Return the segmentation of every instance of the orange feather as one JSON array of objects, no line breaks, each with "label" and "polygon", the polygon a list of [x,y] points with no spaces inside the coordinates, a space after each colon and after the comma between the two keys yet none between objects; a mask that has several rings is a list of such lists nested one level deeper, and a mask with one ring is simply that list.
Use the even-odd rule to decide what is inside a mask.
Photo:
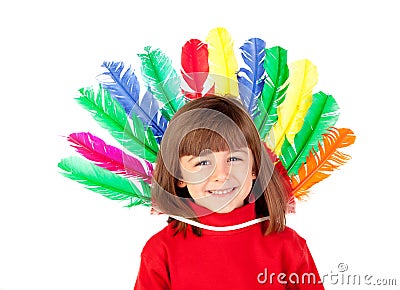
[{"label": "orange feather", "polygon": [[342,128],[338,129],[332,127],[326,135],[325,133],[322,142],[318,144],[319,152],[312,151],[300,168],[297,175],[291,177],[292,187],[296,198],[300,200],[308,195],[310,187],[319,182],[329,177],[332,172],[352,158],[351,156],[337,150],[340,148],[346,147],[354,143],[356,138],[352,130],[347,128]]}]

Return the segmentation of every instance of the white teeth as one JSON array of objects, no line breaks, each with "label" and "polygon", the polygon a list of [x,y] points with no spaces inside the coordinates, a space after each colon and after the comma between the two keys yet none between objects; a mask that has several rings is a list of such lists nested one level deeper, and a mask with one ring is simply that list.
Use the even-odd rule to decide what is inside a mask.
[{"label": "white teeth", "polygon": [[210,190],[209,192],[213,194],[219,195],[226,194],[232,191],[233,191],[234,188],[229,188],[231,189],[219,190]]}]

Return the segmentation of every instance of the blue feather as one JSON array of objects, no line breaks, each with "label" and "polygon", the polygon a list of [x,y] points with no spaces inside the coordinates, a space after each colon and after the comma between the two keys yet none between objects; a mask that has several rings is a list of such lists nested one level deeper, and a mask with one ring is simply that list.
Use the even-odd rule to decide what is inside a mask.
[{"label": "blue feather", "polygon": [[108,70],[98,77],[99,82],[103,85],[103,87],[109,91],[111,96],[119,102],[129,117],[133,112],[140,118],[144,126],[150,126],[158,143],[165,132],[167,121],[163,116],[159,116],[159,104],[150,91],[146,91],[140,102],[140,86],[137,78],[134,72],[130,67],[126,70],[123,62],[103,62],[103,66]]},{"label": "blue feather", "polygon": [[111,96],[117,100],[122,106],[125,110],[128,115],[130,114],[134,105],[138,102],[139,98],[140,90],[140,86],[137,78],[133,71],[130,67],[124,72],[125,66],[123,62],[103,62],[102,67],[106,67],[107,71],[97,77],[102,86],[109,91]]},{"label": "blue feather", "polygon": [[250,115],[254,118],[257,112],[257,101],[262,92],[266,73],[263,64],[265,57],[265,48],[266,44],[264,40],[257,38],[249,38],[240,48],[242,57],[248,68],[240,68],[238,75],[239,88],[240,98],[247,109]]},{"label": "blue feather", "polygon": [[[168,121],[161,113],[159,109],[159,102],[155,99],[153,94],[148,89],[144,95],[140,104],[140,108],[147,108],[148,110],[147,116],[144,115],[147,113],[142,110],[137,110],[137,114],[142,120],[146,118],[146,119],[150,117],[153,118],[150,121],[151,128],[156,139],[158,144],[160,143],[165,131],[167,127]],[[141,115],[143,111],[143,116]],[[144,125],[148,125],[147,123]]]}]

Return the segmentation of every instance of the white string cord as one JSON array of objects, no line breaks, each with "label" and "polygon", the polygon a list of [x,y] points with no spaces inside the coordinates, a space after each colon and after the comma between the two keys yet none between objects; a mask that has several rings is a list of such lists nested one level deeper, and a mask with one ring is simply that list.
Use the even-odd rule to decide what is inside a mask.
[{"label": "white string cord", "polygon": [[214,231],[228,231],[235,230],[247,227],[261,222],[267,220],[269,220],[269,217],[263,217],[252,220],[239,224],[228,226],[212,226],[203,224],[183,217],[179,216],[170,215],[170,217],[182,222],[204,229]]}]

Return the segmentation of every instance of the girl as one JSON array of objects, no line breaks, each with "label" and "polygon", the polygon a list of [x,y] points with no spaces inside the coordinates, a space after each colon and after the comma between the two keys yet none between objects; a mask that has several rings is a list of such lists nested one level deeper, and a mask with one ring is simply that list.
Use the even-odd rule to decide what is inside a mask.
[{"label": "girl", "polygon": [[171,289],[175,290],[240,289],[324,289],[306,242],[293,230],[285,226],[285,218],[291,198],[289,180],[278,170],[274,169],[274,163],[260,139],[258,132],[251,118],[235,97],[206,96],[189,102],[178,111],[171,120],[162,140],[157,158],[152,185],[152,202],[156,210],[169,215],[168,225],[148,240],[142,251],[140,268],[134,290],[144,290]]}]

